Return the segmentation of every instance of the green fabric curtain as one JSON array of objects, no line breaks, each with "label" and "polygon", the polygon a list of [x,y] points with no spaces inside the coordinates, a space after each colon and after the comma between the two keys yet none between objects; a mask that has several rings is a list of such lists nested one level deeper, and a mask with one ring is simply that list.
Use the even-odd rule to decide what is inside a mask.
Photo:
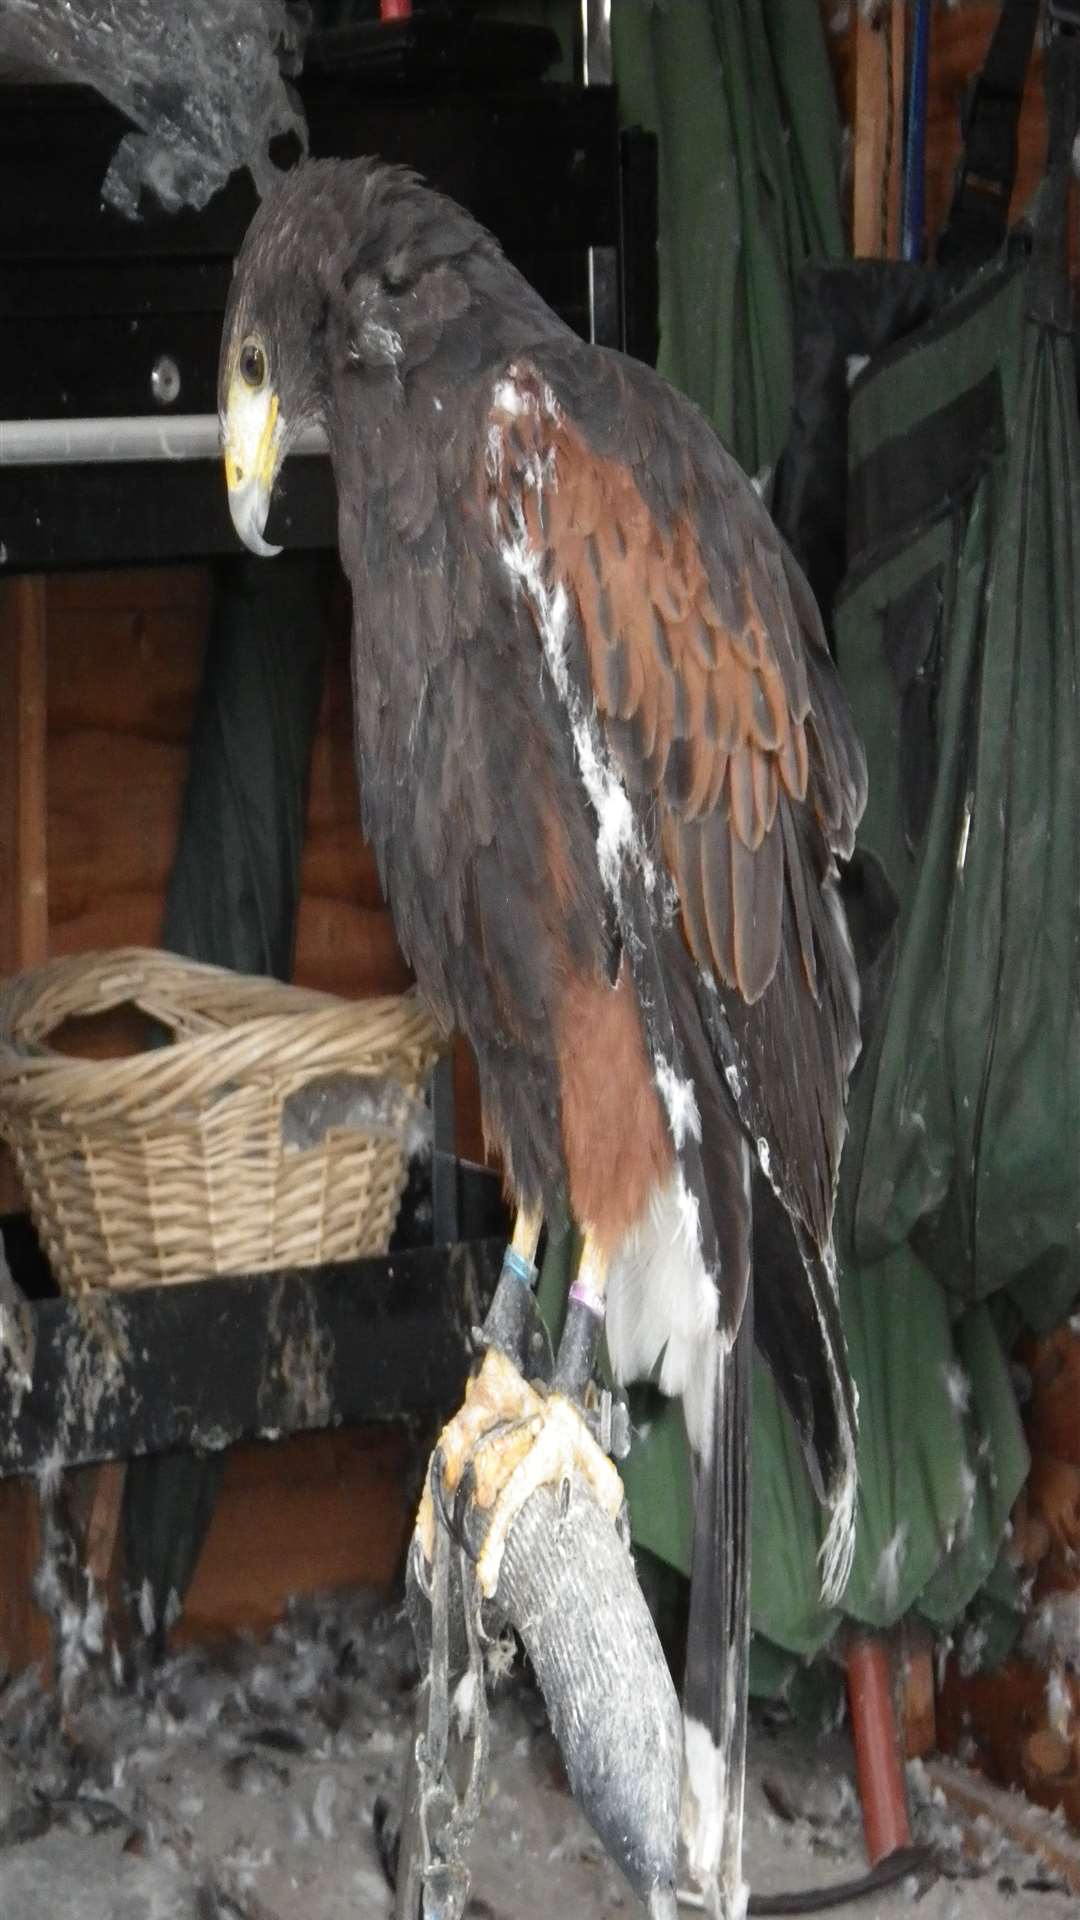
[{"label": "green fabric curtain", "polygon": [[821,22],[806,0],[680,0],[680,5],[660,7],[643,0],[623,0],[613,10],[613,53],[622,120],[655,131],[659,141],[660,370],[701,406],[747,471],[755,475],[773,467],[787,435],[792,361],[792,293],[798,269],[810,258],[839,257],[844,248],[840,201],[841,127]]}]

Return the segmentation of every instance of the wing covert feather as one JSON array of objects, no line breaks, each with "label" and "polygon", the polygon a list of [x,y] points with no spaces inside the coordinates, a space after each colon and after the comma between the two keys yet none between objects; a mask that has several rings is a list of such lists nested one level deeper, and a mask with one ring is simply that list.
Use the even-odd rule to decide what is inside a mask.
[{"label": "wing covert feather", "polygon": [[[699,962],[752,1003],[766,989],[778,962],[785,855],[784,808],[811,805],[830,850],[846,852],[852,816],[861,804],[858,783],[835,744],[836,715],[826,702],[812,703],[808,654],[824,645],[812,599],[744,480],[745,500],[738,501],[733,467],[716,441],[717,474],[701,473],[686,448],[682,493],[662,516],[649,501],[633,457],[597,448],[535,369],[517,364],[497,389],[488,434],[499,448],[500,512],[513,512],[513,492],[530,543],[576,601],[597,707],[632,790],[655,794],[679,898],[696,889],[683,859],[701,865],[702,845],[683,828],[701,822],[719,864],[706,863],[702,879],[711,942],[704,953],[689,924],[686,934]],[[808,989],[816,992],[814,950],[802,947]],[[656,430],[635,436],[656,445]]]}]

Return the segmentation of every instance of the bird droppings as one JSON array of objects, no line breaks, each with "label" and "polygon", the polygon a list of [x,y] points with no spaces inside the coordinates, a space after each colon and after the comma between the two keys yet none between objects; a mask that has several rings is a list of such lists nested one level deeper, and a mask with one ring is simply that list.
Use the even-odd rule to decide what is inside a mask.
[{"label": "bird droppings", "polygon": [[109,1295],[89,1291],[76,1297],[77,1316],[63,1347],[63,1389],[57,1406],[57,1446],[70,1458],[81,1435],[94,1430],[101,1410],[108,1402],[127,1392],[128,1369],[132,1356],[127,1310],[115,1294]]},{"label": "bird droppings", "polygon": [[[525,591],[536,620],[548,672],[570,723],[579,772],[597,821],[596,849],[601,882],[618,906],[625,863],[632,861],[637,865],[650,892],[655,884],[655,867],[640,842],[635,825],[634,810],[615,759],[602,740],[594,701],[589,708],[571,679],[567,655],[571,605],[562,581],[547,585],[542,557],[531,541],[522,500],[513,496],[509,503],[514,535],[501,539],[500,554],[511,580]],[[495,412],[510,416],[537,407],[533,397],[506,379],[494,391]],[[527,486],[541,498],[545,487],[557,484],[554,459],[531,461],[524,476]],[[503,426],[497,419],[489,429],[486,460],[488,475],[497,484],[502,472]],[[541,398],[543,412],[556,420],[559,416],[555,397],[545,385]],[[499,499],[493,487],[491,507],[493,529],[499,530]]]},{"label": "bird droppings", "polygon": [[59,1446],[54,1445],[43,1456],[39,1462],[34,1475],[39,1496],[44,1501],[50,1501],[60,1487],[62,1474],[65,1463],[63,1452]]},{"label": "bird droppings", "polygon": [[307,1288],[278,1279],[272,1285],[259,1399],[280,1407],[282,1386],[287,1394],[285,1424],[289,1431],[328,1426],[332,1421],[334,1405],[333,1380],[335,1345]]},{"label": "bird droppings", "polygon": [[1072,1693],[1068,1685],[1062,1668],[1054,1667],[1049,1674],[1046,1687],[1047,1723],[1051,1730],[1067,1741],[1072,1737],[1075,1713]]},{"label": "bird droppings", "polygon": [[657,1084],[664,1102],[674,1145],[678,1152],[689,1137],[697,1141],[701,1141],[701,1123],[693,1083],[679,1077],[671,1063],[661,1057],[656,1060],[655,1067]]},{"label": "bird droppings", "polygon": [[[247,1639],[172,1655],[157,1672],[135,1670],[118,1686],[102,1671],[67,1724],[33,1670],[0,1688],[0,1912],[5,1920],[314,1920],[389,1920],[392,1905],[372,1835],[375,1800],[395,1800],[411,1724],[414,1665],[410,1635],[400,1616],[363,1594],[299,1602],[261,1645]],[[519,1672],[499,1690],[493,1718],[493,1786],[472,1850],[474,1920],[549,1920],[552,1910],[594,1920],[642,1912],[567,1796],[552,1739]],[[746,1872],[755,1890],[782,1892],[848,1879],[866,1868],[852,1757],[845,1734],[802,1735],[772,1709],[752,1727],[746,1814]],[[1030,1891],[1033,1863],[991,1832],[977,1836],[977,1852],[916,1764],[909,1771],[917,1839],[940,1846],[948,1876],[923,1894],[917,1910],[925,1920],[1065,1920],[1076,1908],[1063,1893]],[[899,1887],[870,1904],[834,1908],[840,1920],[890,1920],[909,1911],[909,1896]],[[254,1778],[259,1754],[273,1758],[259,1793],[234,1790],[225,1776]]]},{"label": "bird droppings", "polygon": [[906,1555],[908,1526],[906,1521],[902,1520],[880,1553],[874,1577],[874,1593],[889,1614],[895,1611],[899,1595],[901,1569]]},{"label": "bird droppings", "polygon": [[398,1145],[410,1159],[428,1155],[431,1148],[432,1132],[430,1108],[424,1100],[413,1097],[394,1075],[378,1076],[335,1073],[310,1079],[286,1098],[282,1106],[281,1135],[284,1151],[306,1152],[320,1148],[330,1131],[354,1131]]},{"label": "bird droppings", "polygon": [[964,1415],[969,1409],[971,1394],[971,1382],[965,1371],[958,1363],[951,1361],[941,1361],[941,1375],[945,1390],[951,1404],[958,1414]]},{"label": "bird droppings", "polygon": [[961,1676],[967,1678],[982,1668],[988,1644],[988,1631],[985,1625],[977,1621],[970,1621],[965,1627],[960,1637],[957,1656],[958,1669]]},{"label": "bird droppings", "polygon": [[1023,1637],[1023,1651],[1048,1669],[1060,1666],[1080,1675],[1080,1591],[1066,1590],[1050,1594],[1037,1605],[1026,1626]]},{"label": "bird droppings", "polygon": [[612,757],[599,743],[595,719],[580,715],[573,721],[573,734],[580,772],[597,820],[597,855],[601,881],[614,900],[618,901],[624,862],[635,850],[636,841],[633,809]]},{"label": "bird droppings", "polygon": [[959,1467],[959,1488],[961,1504],[957,1522],[957,1534],[960,1541],[965,1541],[970,1535],[978,1491],[978,1476],[965,1460],[961,1460]]},{"label": "bird droppings", "polygon": [[152,1585],[147,1577],[143,1579],[137,1599],[137,1608],[139,1623],[145,1636],[150,1639],[155,1631],[156,1619]]},{"label": "bird droppings", "polygon": [[363,325],[363,340],[373,356],[390,364],[396,364],[402,357],[403,345],[400,333],[396,329],[369,318]]}]

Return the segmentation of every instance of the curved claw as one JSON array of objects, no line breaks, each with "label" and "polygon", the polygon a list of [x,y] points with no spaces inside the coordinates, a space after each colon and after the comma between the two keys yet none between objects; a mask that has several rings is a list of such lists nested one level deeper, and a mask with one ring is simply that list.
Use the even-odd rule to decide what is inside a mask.
[{"label": "curved claw", "polygon": [[428,1481],[417,1518],[417,1531],[426,1557],[431,1560],[438,1532],[459,1544],[475,1564],[480,1588],[486,1600],[495,1598],[507,1535],[519,1513],[538,1488],[548,1484],[558,1486],[576,1475],[591,1486],[598,1502],[613,1524],[623,1503],[623,1490],[615,1467],[591,1433],[583,1410],[564,1393],[550,1393],[525,1381],[508,1356],[492,1346],[470,1384],[462,1409],[444,1429],[432,1458]]},{"label": "curved claw", "polygon": [[454,1494],[452,1516],[448,1524],[452,1537],[473,1562],[477,1561],[479,1549],[474,1550],[468,1523],[476,1486],[475,1463],[471,1460],[466,1463]]},{"label": "curved claw", "polygon": [[436,1514],[446,1532],[454,1542],[468,1551],[466,1542],[461,1532],[458,1514],[461,1486],[471,1471],[471,1464],[467,1466],[457,1487],[452,1494],[452,1504],[448,1493],[446,1456],[442,1446],[437,1446],[433,1451],[429,1465],[429,1483]]}]

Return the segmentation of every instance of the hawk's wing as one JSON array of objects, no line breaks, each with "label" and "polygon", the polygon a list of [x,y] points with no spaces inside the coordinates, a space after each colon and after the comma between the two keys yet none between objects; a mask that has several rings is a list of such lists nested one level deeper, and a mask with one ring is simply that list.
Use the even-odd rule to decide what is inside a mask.
[{"label": "hawk's wing", "polygon": [[[496,539],[534,601],[552,669],[584,727],[594,715],[632,805],[639,846],[660,852],[676,891],[684,936],[709,993],[712,1034],[743,1121],[757,1140],[764,1170],[820,1251],[828,1246],[847,1080],[858,1043],[856,974],[834,890],[835,857],[848,855],[865,797],[865,768],[809,590],[749,483],[698,412],[644,366],[569,343],[560,351],[545,347],[542,366],[517,360],[494,389],[487,456]],[[615,796],[604,819],[604,768],[593,767],[601,850],[623,851]]]}]

